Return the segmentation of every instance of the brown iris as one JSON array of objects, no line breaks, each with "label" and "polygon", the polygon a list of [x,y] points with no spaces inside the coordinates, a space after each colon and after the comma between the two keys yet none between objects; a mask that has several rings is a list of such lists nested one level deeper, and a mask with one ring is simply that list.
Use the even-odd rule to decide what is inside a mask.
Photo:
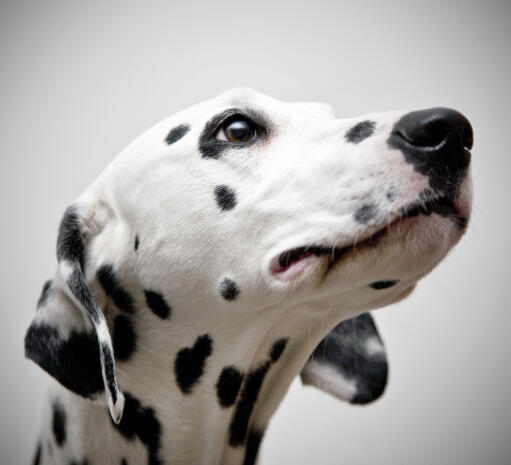
[{"label": "brown iris", "polygon": [[225,124],[220,130],[218,134],[217,138],[222,140],[226,140],[230,142],[248,142],[253,140],[257,136],[257,132],[255,126],[248,121],[244,119],[239,118],[230,121]]}]

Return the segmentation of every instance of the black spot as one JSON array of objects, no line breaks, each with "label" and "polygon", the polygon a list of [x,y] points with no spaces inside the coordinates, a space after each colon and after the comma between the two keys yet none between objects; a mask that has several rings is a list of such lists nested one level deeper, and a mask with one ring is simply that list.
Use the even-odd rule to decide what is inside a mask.
[{"label": "black spot", "polygon": [[47,280],[49,281],[46,281],[43,287],[42,292],[38,300],[37,305],[38,308],[42,306],[46,301],[48,297],[52,284],[52,280]]},{"label": "black spot", "polygon": [[65,411],[61,405],[56,402],[53,406],[52,426],[53,432],[57,445],[61,447],[64,443],[66,438],[66,415]]},{"label": "black spot", "polygon": [[230,427],[229,445],[233,446],[239,446],[245,441],[250,417],[258,397],[263,382],[266,375],[272,364],[279,360],[287,344],[288,338],[281,338],[274,342],[269,353],[270,359],[253,371],[249,372],[246,376],[242,391],[240,395]]},{"label": "black spot", "polygon": [[113,344],[115,355],[117,360],[125,361],[133,354],[136,344],[136,335],[133,329],[132,321],[126,316],[121,314],[116,317],[114,321],[113,336]]},{"label": "black spot", "polygon": [[175,373],[177,383],[183,393],[189,394],[194,384],[198,382],[203,373],[206,358],[212,354],[212,339],[206,334],[197,338],[196,342],[192,348],[184,348],[179,351],[175,360]]},{"label": "black spot", "polygon": [[369,284],[369,288],[370,287],[376,290],[381,290],[389,288],[397,284],[399,280],[388,280],[384,281],[379,281]]},{"label": "black spot", "polygon": [[262,384],[271,364],[269,360],[257,369],[247,374],[243,388],[240,395],[230,427],[229,444],[232,446],[240,446],[245,440],[249,419],[258,397]]},{"label": "black spot", "polygon": [[122,458],[121,461],[120,465],[128,465],[128,463],[126,459],[124,458]]},{"label": "black spot", "polygon": [[235,401],[242,383],[243,377],[242,373],[234,366],[228,366],[223,368],[217,383],[216,386],[218,399],[221,406],[226,407],[233,405]]},{"label": "black spot", "polygon": [[134,245],[134,250],[137,251],[138,251],[139,245],[139,236],[137,235],[135,236]]},{"label": "black spot", "polygon": [[358,123],[346,132],[345,139],[349,142],[354,143],[358,143],[369,137],[373,134],[375,128],[376,122],[367,120]]},{"label": "black spot", "polygon": [[128,440],[133,440],[137,437],[145,445],[148,450],[148,465],[162,465],[163,463],[159,456],[161,429],[161,425],[152,408],[144,408],[136,398],[125,392],[125,405],[122,419],[118,425],[111,421],[113,426]]},{"label": "black spot", "polygon": [[220,293],[226,300],[231,301],[235,300],[239,294],[240,291],[238,285],[232,280],[228,278],[224,278],[220,284]]},{"label": "black spot", "polygon": [[266,130],[270,125],[264,116],[259,113],[249,109],[229,109],[215,116],[208,121],[199,139],[199,149],[203,158],[219,159],[224,152],[231,149],[242,148],[248,147],[258,142],[258,138],[245,142],[231,142],[219,140],[215,138],[216,133],[222,123],[232,117],[238,115],[242,118],[249,121],[257,128],[258,132],[261,136],[266,133]]},{"label": "black spot", "polygon": [[233,189],[226,185],[220,185],[215,188],[216,201],[221,210],[225,211],[233,209],[237,203],[237,198],[236,193]]},{"label": "black spot", "polygon": [[396,198],[396,191],[392,188],[388,190],[387,190],[386,194],[386,198],[390,201],[388,202],[393,202]]},{"label": "black spot", "polygon": [[288,339],[284,338],[277,340],[272,346],[270,353],[270,357],[272,362],[274,363],[274,362],[278,361],[286,346]]},{"label": "black spot", "polygon": [[247,445],[243,465],[255,465],[257,457],[260,445],[263,437],[263,433],[257,430],[253,430],[249,432],[247,440]]},{"label": "black spot", "polygon": [[148,290],[144,290],[147,305],[151,309],[154,314],[163,319],[170,319],[172,309],[167,303],[162,295],[154,291]]},{"label": "black spot", "polygon": [[376,205],[371,203],[372,204],[366,204],[361,207],[354,213],[354,217],[355,221],[361,224],[365,224],[375,217],[377,213],[377,209]]},{"label": "black spot", "polygon": [[189,132],[190,128],[188,125],[180,125],[170,130],[170,131],[166,137],[165,142],[169,145],[176,142]]},{"label": "black spot", "polygon": [[118,282],[112,265],[102,265],[97,271],[96,275],[106,294],[111,297],[116,306],[122,311],[130,314],[134,312],[134,300],[128,292],[123,289]]},{"label": "black spot", "polygon": [[83,270],[84,254],[84,242],[78,214],[75,206],[69,206],[66,210],[60,224],[57,241],[57,257],[58,261],[66,260],[78,262],[80,266]]},{"label": "black spot", "polygon": [[37,445],[34,457],[32,462],[33,464],[34,465],[40,465],[42,452],[42,445],[40,441],[39,441]]},{"label": "black spot", "polygon": [[84,397],[91,397],[104,390],[100,361],[99,346],[95,334],[71,332],[66,340],[61,339],[57,330],[47,325],[40,325],[32,324],[29,328],[25,337],[25,355],[39,365],[64,386],[74,392]]}]

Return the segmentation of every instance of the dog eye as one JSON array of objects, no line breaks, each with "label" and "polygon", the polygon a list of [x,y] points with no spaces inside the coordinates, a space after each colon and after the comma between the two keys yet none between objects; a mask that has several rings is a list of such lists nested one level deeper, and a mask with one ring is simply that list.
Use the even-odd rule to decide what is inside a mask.
[{"label": "dog eye", "polygon": [[216,135],[216,139],[231,142],[249,142],[255,139],[258,135],[256,127],[253,123],[241,117],[237,117],[228,121],[221,126]]}]

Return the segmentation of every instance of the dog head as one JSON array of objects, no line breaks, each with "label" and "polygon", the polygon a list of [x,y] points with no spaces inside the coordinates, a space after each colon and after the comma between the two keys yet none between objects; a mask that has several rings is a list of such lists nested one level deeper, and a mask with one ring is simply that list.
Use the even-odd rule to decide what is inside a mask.
[{"label": "dog head", "polygon": [[[222,376],[237,378],[225,367],[238,367],[240,376],[259,366],[271,367],[285,350],[294,356],[279,373],[286,387],[325,336],[303,373],[303,380],[356,403],[370,400],[380,394],[387,375],[381,342],[368,314],[357,319],[354,327],[364,327],[361,338],[349,343],[349,326],[336,326],[342,321],[402,299],[412,291],[418,280],[433,269],[462,236],[470,214],[471,194],[469,168],[472,131],[469,122],[456,111],[442,108],[413,112],[376,113],[353,119],[336,119],[325,104],[284,103],[247,89],[238,89],[192,107],[157,124],[130,144],[63,216],[57,244],[58,272],[43,294],[40,309],[26,337],[27,354],[72,391],[91,397],[105,388],[113,418],[119,422],[124,402],[116,378],[114,354],[123,375],[123,386],[150,375],[153,384],[175,384],[185,395],[195,389],[201,375],[205,388],[217,386]],[[345,366],[355,359],[374,369],[380,386],[363,395],[361,387],[372,375],[369,370],[358,378]],[[348,379],[358,381],[346,389],[338,386]]]}]

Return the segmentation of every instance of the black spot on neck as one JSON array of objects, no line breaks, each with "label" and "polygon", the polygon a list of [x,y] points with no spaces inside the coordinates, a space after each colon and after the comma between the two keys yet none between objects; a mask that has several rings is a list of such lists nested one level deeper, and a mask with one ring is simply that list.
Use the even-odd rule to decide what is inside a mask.
[{"label": "black spot on neck", "polygon": [[52,428],[56,443],[60,447],[62,447],[66,439],[66,414],[64,408],[57,402],[55,402],[52,407],[53,408],[52,419]]},{"label": "black spot on neck", "polygon": [[255,465],[258,453],[263,436],[264,433],[257,430],[253,430],[248,433],[247,444],[243,465]]},{"label": "black spot on neck", "polygon": [[118,282],[117,278],[112,265],[102,265],[97,271],[96,275],[106,294],[111,297],[115,305],[122,311],[130,314],[134,312],[134,300],[128,292],[124,290]]},{"label": "black spot on neck", "polygon": [[189,132],[190,128],[188,125],[179,125],[171,130],[168,134],[165,139],[166,144],[170,145],[176,142]]},{"label": "black spot on neck", "polygon": [[162,319],[170,319],[172,309],[165,300],[161,294],[154,291],[148,290],[144,290],[147,305],[153,313]]},{"label": "black spot on neck", "polygon": [[238,286],[235,281],[228,278],[224,278],[220,284],[220,293],[226,301],[231,301],[235,300],[238,296],[240,291]]},{"label": "black spot on neck", "polygon": [[193,347],[181,349],[178,353],[175,360],[175,373],[177,383],[183,393],[187,394],[191,393],[192,388],[199,380],[203,374],[206,358],[210,356],[212,352],[212,339],[206,334],[197,338]]},{"label": "black spot on neck", "polygon": [[148,451],[148,465],[162,465],[163,461],[159,457],[161,433],[161,425],[152,408],[144,408],[141,404],[135,397],[125,392],[125,404],[122,419],[118,425],[111,421],[116,430],[120,432],[126,439],[133,440],[137,437],[146,447]]},{"label": "black spot on neck", "polygon": [[270,362],[267,361],[257,369],[248,373],[245,379],[245,383],[241,392],[230,427],[229,445],[233,446],[238,446],[244,443],[248,427],[249,420],[259,394],[264,379],[270,367]]},{"label": "black spot on neck", "polygon": [[381,290],[386,289],[392,287],[398,283],[400,281],[396,280],[387,280],[385,281],[379,281],[369,284],[369,287],[376,290]]},{"label": "black spot on neck", "polygon": [[242,445],[246,437],[250,418],[264,380],[272,364],[278,360],[282,354],[286,346],[288,338],[281,338],[274,342],[270,350],[270,359],[265,362],[257,368],[246,375],[242,390],[235,408],[235,412],[230,425],[229,434],[229,444],[234,447]]},{"label": "black spot on neck", "polygon": [[137,235],[135,236],[134,245],[134,250],[137,251],[138,251],[139,245],[139,236]]},{"label": "black spot on neck", "polygon": [[278,361],[285,348],[287,344],[288,340],[287,338],[283,338],[278,340],[273,344],[270,352],[270,356],[272,363],[274,363]]},{"label": "black spot on neck", "polygon": [[376,125],[377,124],[373,121],[366,120],[358,123],[347,131],[345,135],[346,140],[351,143],[358,143],[369,137],[373,134]]},{"label": "black spot on neck", "polygon": [[128,465],[128,464],[127,460],[123,457],[121,460],[121,461],[120,465]]},{"label": "black spot on neck", "polygon": [[223,368],[217,383],[216,386],[219,402],[222,407],[228,407],[234,404],[235,401],[242,383],[243,377],[242,373],[234,366],[228,366]]},{"label": "black spot on neck", "polygon": [[78,213],[75,206],[69,206],[66,210],[60,224],[57,241],[57,258],[59,262],[63,260],[75,261],[79,264],[82,270],[84,265],[84,240]]},{"label": "black spot on neck", "polygon": [[32,324],[29,328],[25,337],[25,355],[40,366],[64,386],[74,392],[84,397],[92,397],[98,393],[103,392],[104,388],[101,370],[99,348],[96,336],[92,334],[72,331],[66,340],[62,340],[57,330],[47,325],[40,325]]},{"label": "black spot on neck", "polygon": [[354,220],[358,223],[365,224],[372,220],[377,214],[378,210],[374,203],[364,205],[357,210],[354,214]]},{"label": "black spot on neck", "polygon": [[127,316],[120,314],[115,318],[112,338],[115,355],[117,360],[125,361],[129,359],[135,350],[136,346],[136,335],[134,331],[132,321]]},{"label": "black spot on neck", "polygon": [[233,209],[237,203],[237,197],[236,193],[233,189],[226,185],[220,185],[215,188],[215,195],[216,201],[221,210],[225,211]]},{"label": "black spot on neck", "polygon": [[37,305],[38,308],[44,305],[49,295],[52,284],[52,280],[47,280],[49,281],[46,281],[43,287],[42,292],[38,300]]}]

